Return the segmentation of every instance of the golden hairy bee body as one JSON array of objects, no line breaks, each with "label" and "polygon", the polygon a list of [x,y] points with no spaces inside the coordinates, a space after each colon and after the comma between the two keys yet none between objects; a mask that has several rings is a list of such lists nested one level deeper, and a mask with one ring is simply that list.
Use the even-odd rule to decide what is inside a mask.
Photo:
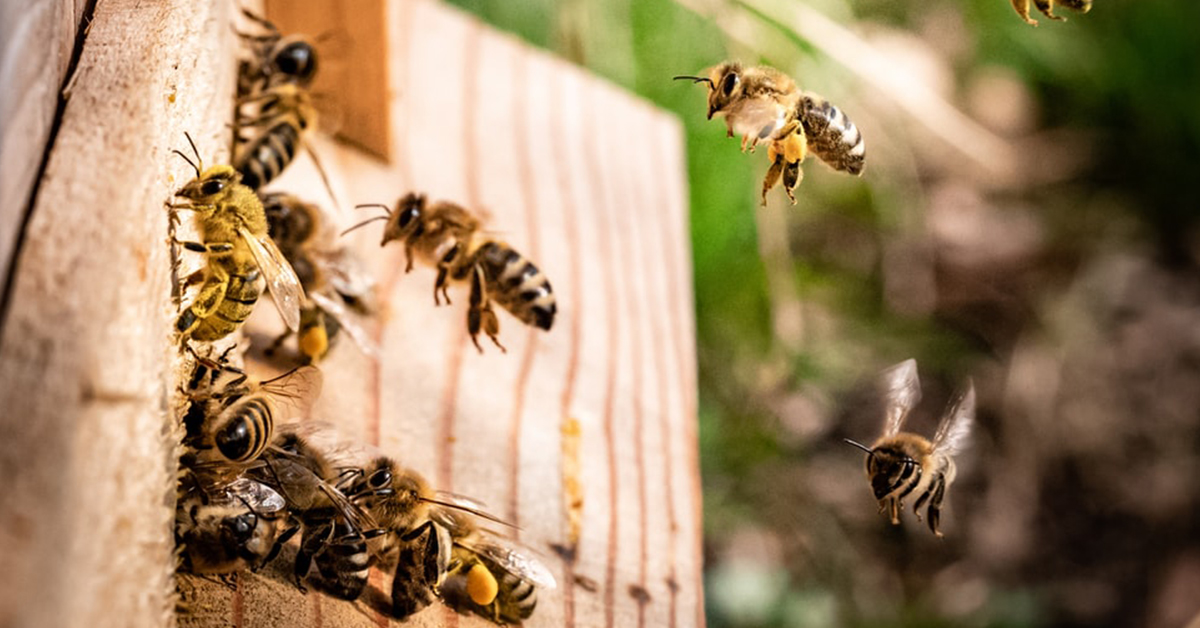
[{"label": "golden hairy bee body", "polygon": [[975,390],[971,384],[954,399],[941,420],[932,441],[914,433],[900,431],[911,409],[921,400],[915,360],[907,360],[885,371],[881,380],[886,402],[885,422],[882,434],[870,448],[847,439],[850,444],[867,451],[866,472],[873,494],[879,503],[881,513],[886,513],[893,524],[899,524],[904,499],[911,495],[917,498],[912,510],[921,519],[920,509],[925,506],[928,525],[933,533],[940,537],[940,515],[946,493],[956,477],[956,467],[953,457],[964,447],[974,421],[975,409]]},{"label": "golden hairy bee body", "polygon": [[192,146],[197,158],[195,163],[180,151],[174,151],[195,168],[196,177],[175,193],[186,202],[168,205],[173,210],[184,209],[195,213],[200,242],[180,242],[186,249],[205,254],[206,265],[185,280],[186,285],[201,284],[194,299],[177,319],[176,330],[185,338],[206,342],[218,340],[238,329],[250,314],[261,293],[261,277],[265,279],[277,308],[290,328],[299,328],[299,303],[303,300],[303,290],[296,275],[268,235],[266,217],[257,195],[241,183],[238,173],[230,165],[218,165],[203,170],[193,142]]},{"label": "golden hairy bee body", "polygon": [[556,580],[547,568],[535,557],[533,551],[509,539],[503,539],[473,524],[469,519],[458,513],[446,513],[441,518],[455,541],[447,574],[439,590],[441,596],[447,605],[459,612],[471,612],[498,624],[516,624],[529,618],[537,607],[537,587],[552,589],[556,586]]},{"label": "golden hairy bee body", "polygon": [[[366,355],[377,355],[376,345],[359,322],[374,314],[373,302],[374,280],[362,269],[362,265],[348,248],[337,243],[335,233],[330,227],[330,217],[316,205],[285,193],[271,193],[262,196],[271,236],[295,271],[308,297],[300,310],[300,328],[295,334],[302,359],[308,363],[317,362],[326,355],[339,335],[344,331]],[[267,351],[273,353],[293,334],[290,330],[277,337]]]},{"label": "golden hairy bee body", "polygon": [[435,305],[444,297],[450,303],[448,288],[450,282],[467,283],[470,287],[467,327],[475,346],[482,352],[478,337],[482,331],[503,351],[505,347],[498,341],[499,323],[491,304],[496,303],[524,323],[547,331],[551,329],[557,309],[556,300],[548,278],[536,266],[506,243],[485,233],[478,218],[461,206],[448,202],[427,203],[425,196],[410,193],[401,199],[394,211],[381,205],[388,213],[361,223],[351,229],[379,220],[387,220],[381,245],[397,240],[404,244],[407,258],[406,272],[412,269],[414,260],[420,260],[438,270],[434,288]]},{"label": "golden hairy bee body", "polygon": [[[1053,14],[1055,5],[1060,5],[1081,13],[1088,13],[1092,7],[1092,0],[1033,0],[1034,6],[1044,15],[1052,20],[1065,21],[1066,18]],[[1011,0],[1014,8],[1020,17],[1027,23],[1034,26],[1038,25],[1037,21],[1030,17],[1030,0]]]},{"label": "golden hairy bee body", "polygon": [[770,165],[762,186],[762,204],[766,203],[766,194],[782,180],[788,198],[795,204],[794,190],[803,178],[800,164],[810,152],[835,169],[857,176],[862,172],[865,155],[865,145],[860,132],[841,110],[814,94],[801,91],[791,77],[770,66],[743,67],[736,62],[725,62],[708,70],[706,77],[684,76],[674,77],[708,84],[708,118],[724,116],[729,138],[740,134],[742,150],[752,152],[760,142],[767,142]]},{"label": "golden hairy bee body", "polygon": [[265,485],[246,478],[240,478],[209,494],[195,487],[182,495],[177,509],[175,532],[178,544],[183,550],[181,556],[183,570],[195,574],[227,574],[247,568],[255,570],[273,558],[277,548],[288,539],[282,534],[285,503],[280,495]]}]

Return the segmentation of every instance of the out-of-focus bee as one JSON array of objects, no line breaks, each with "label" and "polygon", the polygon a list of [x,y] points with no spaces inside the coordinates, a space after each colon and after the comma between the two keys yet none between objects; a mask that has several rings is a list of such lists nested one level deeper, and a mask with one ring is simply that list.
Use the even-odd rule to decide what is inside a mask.
[{"label": "out-of-focus bee", "polygon": [[860,176],[864,165],[865,146],[859,130],[840,110],[817,95],[800,91],[793,80],[784,73],[767,66],[744,68],[734,62],[725,62],[710,69],[707,77],[683,76],[673,78],[708,83],[708,118],[725,115],[728,136],[742,135],[742,151],[753,151],[760,141],[769,141],[768,154],[771,164],[763,183],[762,202],[765,206],[767,192],[782,180],[789,199],[796,204],[793,191],[804,177],[800,165],[810,150],[834,169]]},{"label": "out-of-focus bee", "polygon": [[[373,314],[372,294],[375,283],[348,248],[336,244],[336,233],[328,227],[326,214],[317,206],[286,193],[273,193],[262,196],[271,236],[295,270],[309,298],[301,307],[300,330],[296,332],[300,353],[308,363],[315,362],[324,357],[341,331],[345,332],[366,355],[376,355],[375,344],[356,320]],[[293,334],[290,330],[277,338],[266,352],[273,353]]]},{"label": "out-of-focus bee", "polygon": [[304,88],[310,85],[318,68],[316,49],[306,37],[299,35],[283,35],[272,22],[244,8],[242,14],[265,31],[261,34],[238,33],[250,48],[251,58],[242,60],[239,65],[238,86],[238,97],[245,96],[284,83],[292,83]]},{"label": "out-of-focus bee", "polygon": [[296,557],[293,572],[297,586],[303,591],[314,561],[318,570],[312,580],[322,591],[343,599],[355,599],[365,585],[370,565],[367,541],[382,533],[368,512],[356,501],[342,492],[346,476],[338,471],[321,450],[296,433],[293,426],[285,426],[278,431],[271,447],[262,458],[263,463],[249,471],[251,477],[273,488],[283,496],[294,528],[302,529],[301,545]]},{"label": "out-of-focus bee", "polygon": [[196,157],[195,163],[179,150],[174,151],[195,169],[196,177],[177,191],[175,195],[187,201],[168,205],[172,210],[184,209],[196,212],[201,242],[180,242],[186,249],[206,254],[207,265],[184,280],[186,285],[201,284],[201,288],[192,302],[177,319],[176,328],[182,337],[200,341],[213,341],[224,337],[239,328],[250,314],[261,293],[260,276],[265,278],[272,297],[289,329],[298,329],[300,320],[299,307],[305,298],[300,282],[292,268],[269,237],[265,215],[259,198],[251,189],[239,182],[238,172],[230,165],[219,165],[204,169],[194,142],[187,136]]},{"label": "out-of-focus bee", "polygon": [[458,512],[442,511],[439,516],[455,541],[447,574],[439,590],[444,602],[458,612],[472,612],[499,624],[519,623],[531,616],[537,605],[537,587],[556,588],[556,581],[548,569],[534,557],[532,550],[518,546],[512,540],[502,539],[473,525],[468,518]]},{"label": "out-of-focus bee", "polygon": [[247,478],[239,478],[210,495],[198,490],[185,491],[178,507],[176,517],[176,543],[182,547],[182,569],[197,574],[227,574],[246,568],[256,570],[270,560],[290,535],[281,533],[285,506],[284,499],[268,486]]},{"label": "out-of-focus bee", "polygon": [[[188,392],[192,402],[185,417],[186,443],[194,453],[194,465],[201,467],[208,465],[227,466],[234,470],[259,458],[271,443],[275,423],[305,416],[321,390],[323,380],[319,370],[311,366],[302,366],[274,378],[255,383],[250,381],[243,371],[220,360],[214,361],[197,355],[197,373],[210,372],[209,390]],[[229,373],[232,378],[217,385],[222,373]]]},{"label": "out-of-focus bee", "polygon": [[358,224],[344,233],[378,220],[387,220],[381,245],[397,240],[403,242],[407,258],[406,272],[411,271],[415,258],[439,270],[434,288],[435,304],[440,304],[439,292],[449,304],[448,285],[450,281],[470,282],[470,293],[467,326],[476,347],[483,352],[477,336],[482,330],[504,352],[504,347],[498,342],[499,322],[492,307],[494,301],[524,323],[545,330],[551,329],[556,312],[556,301],[548,279],[537,267],[507,244],[481,231],[480,221],[462,206],[443,201],[427,205],[425,196],[411,193],[401,199],[393,212],[383,205],[365,205],[360,207],[382,207],[386,213]]},{"label": "out-of-focus bee", "polygon": [[932,442],[916,434],[900,431],[911,409],[919,402],[921,395],[915,360],[910,359],[888,369],[882,376],[882,386],[886,399],[885,420],[882,435],[870,448],[846,438],[847,442],[867,452],[866,473],[873,492],[880,505],[880,513],[887,512],[893,524],[899,524],[899,514],[903,507],[903,500],[911,494],[918,496],[913,509],[920,521],[920,509],[927,503],[928,526],[938,537],[942,536],[939,527],[940,513],[946,492],[957,474],[953,458],[964,446],[974,421],[975,409],[975,392],[971,384],[953,400],[940,422]]},{"label": "out-of-focus bee", "polygon": [[[317,122],[317,111],[307,90],[291,83],[282,83],[244,97],[238,100],[237,131],[237,146],[235,151],[234,166],[241,175],[245,185],[256,191],[280,175],[305,145],[305,135]],[[258,107],[252,115],[242,113],[247,105]]]},{"label": "out-of-focus bee", "polygon": [[[1065,21],[1066,18],[1055,15],[1053,11],[1055,5],[1057,4],[1082,13],[1086,13],[1092,9],[1092,0],[1033,0],[1033,4],[1043,14],[1052,20]],[[1037,26],[1038,22],[1030,17],[1030,0],[1012,0],[1012,5],[1020,17],[1028,24]]]}]

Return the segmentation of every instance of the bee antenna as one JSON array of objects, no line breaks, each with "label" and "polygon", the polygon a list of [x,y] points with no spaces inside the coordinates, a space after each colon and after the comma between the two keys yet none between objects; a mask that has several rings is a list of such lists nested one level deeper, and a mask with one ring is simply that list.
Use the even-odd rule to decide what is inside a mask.
[{"label": "bee antenna", "polygon": [[846,439],[842,439],[847,443],[860,449],[861,449],[869,454],[873,454],[874,453],[873,449],[869,448],[868,447],[850,439]]},{"label": "bee antenna", "polygon": [[389,206],[383,204],[375,203],[371,203],[367,204],[360,204],[355,206],[355,209],[368,208],[368,207],[379,208],[383,209],[388,216],[392,215],[391,214],[391,210]]},{"label": "bee antenna", "polygon": [[184,159],[187,163],[195,169],[197,174],[197,178],[201,177],[200,176],[200,168],[187,156],[182,152],[177,149],[172,149],[172,152],[177,155]]},{"label": "bee antenna", "polygon": [[684,79],[691,80],[695,83],[705,82],[709,84],[710,88],[716,89],[713,81],[709,78],[684,75],[673,76],[673,80],[679,80]]},{"label": "bee antenna", "polygon": [[359,228],[376,221],[383,220],[387,220],[390,216],[376,216],[359,223],[343,231],[340,235],[343,236]]},{"label": "bee antenna", "polygon": [[477,508],[445,501],[430,497],[421,497],[420,501],[456,510],[462,511],[499,524],[519,530],[519,527],[496,516]]},{"label": "bee antenna", "polygon": [[202,166],[203,164],[202,159],[194,142],[189,133],[185,131],[185,137],[188,141],[196,158],[196,163],[193,164],[197,172],[197,178],[201,177]]}]

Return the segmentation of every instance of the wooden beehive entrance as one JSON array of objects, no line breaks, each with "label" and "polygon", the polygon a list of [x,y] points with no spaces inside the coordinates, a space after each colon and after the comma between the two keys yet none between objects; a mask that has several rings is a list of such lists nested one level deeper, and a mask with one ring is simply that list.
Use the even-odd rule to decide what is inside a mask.
[{"label": "wooden beehive entrance", "polygon": [[[534,330],[501,312],[501,337],[509,351],[477,353],[464,330],[466,292],[452,287],[453,306],[433,306],[434,271],[421,267],[406,275],[401,247],[379,248],[379,230],[368,227],[347,237],[375,275],[384,312],[371,332],[383,350],[375,360],[343,342],[321,364],[326,386],[312,414],[422,472],[436,487],[478,497],[496,514],[518,525],[519,541],[542,552],[560,587],[542,593],[530,626],[695,625],[702,623],[694,338],[681,128],[671,116],[435,2],[380,1],[367,3],[321,3],[302,15],[269,2],[268,13],[286,31],[308,32],[301,16],[335,15],[323,29],[347,34],[329,62],[334,108],[344,110],[337,128],[354,146],[319,137],[312,142],[344,207],[335,210],[306,156],[269,186],[327,206],[348,225],[356,203],[392,203],[414,190],[485,212],[490,229],[538,264],[553,284],[560,312],[550,333]],[[145,9],[132,0],[97,4],[57,133],[16,258],[0,349],[0,403],[5,409],[0,465],[13,480],[0,500],[0,625],[166,625],[173,611],[173,483],[178,432],[168,409],[178,383],[170,374],[177,358],[164,203],[192,173],[169,150],[185,147],[188,130],[206,159],[226,159],[235,62],[234,6],[172,2]],[[380,625],[387,622],[367,600],[354,605],[295,589],[282,559],[261,573],[237,577],[235,589],[193,578],[183,579],[184,625]],[[258,308],[245,331],[257,347],[279,328],[278,316],[267,306]],[[442,625],[450,611],[436,604],[410,621],[410,625]]]}]

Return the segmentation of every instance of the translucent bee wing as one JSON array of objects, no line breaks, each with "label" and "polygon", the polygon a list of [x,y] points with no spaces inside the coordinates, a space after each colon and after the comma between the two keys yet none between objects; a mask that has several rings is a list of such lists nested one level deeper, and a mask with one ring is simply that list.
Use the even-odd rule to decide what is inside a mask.
[{"label": "translucent bee wing", "polygon": [[323,385],[323,374],[314,366],[300,366],[272,379],[260,383],[260,390],[270,395],[279,406],[281,411],[276,419],[279,422],[300,418],[308,415],[312,405],[319,396]]},{"label": "translucent bee wing", "polygon": [[273,513],[281,511],[287,506],[284,499],[278,492],[266,485],[246,477],[240,477],[228,485],[225,490],[226,502],[235,503],[243,501],[252,510],[259,513]]},{"label": "translucent bee wing", "polygon": [[298,331],[300,327],[300,305],[305,299],[304,290],[294,270],[273,241],[267,236],[259,238],[242,225],[239,229],[241,235],[246,241],[267,283],[268,288],[275,304],[288,328],[292,331]]},{"label": "translucent bee wing", "polygon": [[276,427],[276,434],[291,434],[301,437],[322,454],[335,469],[360,469],[366,467],[371,460],[381,455],[379,451],[370,445],[352,440],[333,424],[325,421],[305,421]]},{"label": "translucent bee wing", "polygon": [[973,383],[968,382],[966,389],[960,392],[948,408],[937,429],[932,444],[933,449],[951,456],[962,450],[966,443],[973,425],[976,407],[975,393]]},{"label": "translucent bee wing", "polygon": [[485,558],[500,568],[522,579],[547,589],[556,588],[557,582],[550,570],[539,560],[531,555],[537,552],[512,540],[493,538],[480,535],[473,536],[455,540],[456,544]]},{"label": "translucent bee wing", "polygon": [[916,361],[911,358],[887,369],[882,373],[880,381],[886,404],[885,421],[882,436],[889,437],[898,434],[908,415],[921,399],[921,393]]},{"label": "translucent bee wing", "polygon": [[356,346],[367,356],[373,358],[379,358],[379,346],[354,319],[354,314],[337,299],[329,297],[319,292],[314,292],[308,297],[330,316],[336,319],[341,328],[353,341]]}]

